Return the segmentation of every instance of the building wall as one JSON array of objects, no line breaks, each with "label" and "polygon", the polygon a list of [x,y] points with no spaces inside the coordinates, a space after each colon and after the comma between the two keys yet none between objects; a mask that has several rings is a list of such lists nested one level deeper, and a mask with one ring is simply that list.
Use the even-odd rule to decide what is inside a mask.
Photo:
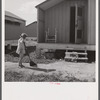
[{"label": "building wall", "polygon": [[37,22],[34,22],[26,26],[25,31],[28,35],[30,37],[37,37]]},{"label": "building wall", "polygon": [[[50,29],[51,34],[54,34],[55,27],[56,28],[58,32],[57,35],[57,39],[58,41],[56,42],[61,43],[70,43],[70,39],[69,41],[70,37],[70,8],[71,6],[75,6],[75,3],[84,4],[85,6],[85,8],[86,12],[85,10],[84,22],[87,22],[86,19],[87,14],[86,16],[87,10],[86,11],[87,7],[87,2],[83,1],[73,0],[75,1],[65,1],[67,0],[64,1],[61,3],[47,10],[46,9],[45,16],[45,30],[47,30],[47,28],[51,28]],[[87,41],[87,34],[86,25],[88,24],[83,24],[85,25],[84,32],[84,38],[83,43],[86,43]]]},{"label": "building wall", "polygon": [[96,44],[96,28],[95,30],[96,22],[96,16],[95,18],[96,14],[96,5],[95,7],[96,3],[96,0],[88,0],[88,11],[89,9],[88,18],[88,44],[94,44],[92,45]]},{"label": "building wall", "polygon": [[[81,3],[85,4],[85,10],[86,10],[84,22],[86,22],[84,30],[84,38],[83,43],[87,43],[87,28],[86,30],[87,24],[87,1],[85,0],[82,1],[78,0],[73,0],[75,1],[71,0],[70,1],[68,0],[69,1],[64,0],[64,1],[58,4],[53,7],[50,8],[45,11],[45,17],[44,15],[45,21],[44,19],[44,24],[43,24],[45,28],[44,29],[44,37],[46,36],[45,33],[45,31],[47,31],[49,27],[50,34],[51,34],[53,35],[55,31],[56,28],[57,32],[57,43],[70,43],[70,8],[71,6],[75,6],[76,1],[77,2],[81,4],[83,4]],[[41,14],[42,13],[39,13],[39,17]],[[39,35],[41,34],[41,30],[40,32]],[[41,36],[39,39],[40,41]],[[38,22],[41,23],[41,21]],[[42,30],[40,28],[38,29]],[[41,41],[44,42],[44,40]]]},{"label": "building wall", "polygon": [[70,15],[69,9],[70,11],[69,7],[69,3],[67,2],[63,2],[59,4],[47,10],[46,9],[45,16],[45,29],[46,31],[49,27],[50,34],[52,34],[53,35],[55,31],[55,27],[57,31],[57,42],[60,43],[69,42],[69,34],[70,26],[69,28],[70,18],[69,14]]},{"label": "building wall", "polygon": [[[25,21],[20,21],[15,23],[14,21],[8,20],[5,19],[5,40],[17,40],[19,38],[21,33],[24,32],[25,32]],[[13,19],[12,18],[12,20],[13,20]]]},{"label": "building wall", "polygon": [[37,21],[38,21],[37,25],[38,29],[37,34],[38,39],[38,43],[45,42],[45,12],[41,9],[38,8],[38,16]]},{"label": "building wall", "polygon": [[38,41],[42,43],[43,42],[45,42],[45,31],[47,31],[49,27],[50,34],[54,34],[54,32],[55,28],[56,28],[58,32],[57,35],[57,43],[70,43],[70,7],[75,5],[75,3],[84,4],[85,4],[85,8],[84,21],[84,38],[82,43],[85,44],[89,44],[94,45],[95,43],[96,34],[95,31],[95,25],[96,27],[95,22],[96,24],[95,17],[96,13],[95,8],[96,0],[64,0],[64,1],[50,8],[45,11],[44,11],[39,8],[38,9]]}]

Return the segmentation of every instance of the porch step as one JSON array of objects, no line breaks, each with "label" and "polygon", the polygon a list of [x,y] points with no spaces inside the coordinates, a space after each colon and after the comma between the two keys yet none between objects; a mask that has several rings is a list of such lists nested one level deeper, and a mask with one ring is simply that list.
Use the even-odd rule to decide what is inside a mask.
[{"label": "porch step", "polygon": [[86,57],[80,57],[76,58],[72,57],[65,57],[65,59],[71,59],[82,60],[88,60],[88,58]]},{"label": "porch step", "polygon": [[[88,60],[87,55],[87,50],[86,49],[82,50],[79,50],[78,48],[78,50],[74,48],[67,48],[65,54],[65,60],[68,61],[80,61],[78,60],[83,61],[87,61]],[[71,52],[70,53],[70,51],[71,51]],[[80,51],[81,51],[81,52],[80,53]]]},{"label": "porch step", "polygon": [[88,60],[88,58],[86,57],[81,57],[77,58],[77,60]]},{"label": "porch step", "polygon": [[[75,53],[79,55],[87,55],[87,53],[75,52]],[[73,54],[74,52],[67,52],[64,54]]]}]

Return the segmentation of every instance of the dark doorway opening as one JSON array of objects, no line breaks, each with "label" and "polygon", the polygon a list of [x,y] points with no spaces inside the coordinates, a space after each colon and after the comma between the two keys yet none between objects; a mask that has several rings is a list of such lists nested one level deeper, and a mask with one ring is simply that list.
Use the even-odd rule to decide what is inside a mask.
[{"label": "dark doorway opening", "polygon": [[55,58],[58,59],[64,59],[66,50],[56,50],[55,53]]},{"label": "dark doorway opening", "polygon": [[88,63],[95,62],[96,60],[95,56],[96,52],[94,51],[88,51],[87,54],[88,52],[87,58],[88,56]]},{"label": "dark doorway opening", "polygon": [[75,43],[75,6],[74,6],[70,8],[70,43]]}]

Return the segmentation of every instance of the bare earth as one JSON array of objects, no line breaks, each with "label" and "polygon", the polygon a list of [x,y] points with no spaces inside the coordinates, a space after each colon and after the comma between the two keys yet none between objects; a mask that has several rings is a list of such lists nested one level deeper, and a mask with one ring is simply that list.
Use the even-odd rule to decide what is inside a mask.
[{"label": "bare earth", "polygon": [[18,63],[9,62],[5,62],[5,81],[10,81],[10,82],[18,81],[37,82],[95,82],[95,63],[79,63],[69,62],[65,62],[64,60],[60,60],[53,63],[45,64],[38,64],[38,66],[36,67],[31,67],[30,68],[29,63],[23,63],[24,66],[25,64],[25,68],[20,68],[18,67]]}]

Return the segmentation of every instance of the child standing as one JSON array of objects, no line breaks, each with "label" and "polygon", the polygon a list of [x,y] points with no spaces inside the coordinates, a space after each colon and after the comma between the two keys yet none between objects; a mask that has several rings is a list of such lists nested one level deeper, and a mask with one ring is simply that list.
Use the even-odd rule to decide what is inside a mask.
[{"label": "child standing", "polygon": [[26,50],[25,45],[25,40],[27,36],[27,34],[26,33],[22,33],[19,40],[18,39],[18,44],[17,48],[16,53],[19,54],[19,67],[22,67],[20,68],[24,67],[22,64],[22,60],[24,56],[24,55],[26,52],[25,48]]}]

